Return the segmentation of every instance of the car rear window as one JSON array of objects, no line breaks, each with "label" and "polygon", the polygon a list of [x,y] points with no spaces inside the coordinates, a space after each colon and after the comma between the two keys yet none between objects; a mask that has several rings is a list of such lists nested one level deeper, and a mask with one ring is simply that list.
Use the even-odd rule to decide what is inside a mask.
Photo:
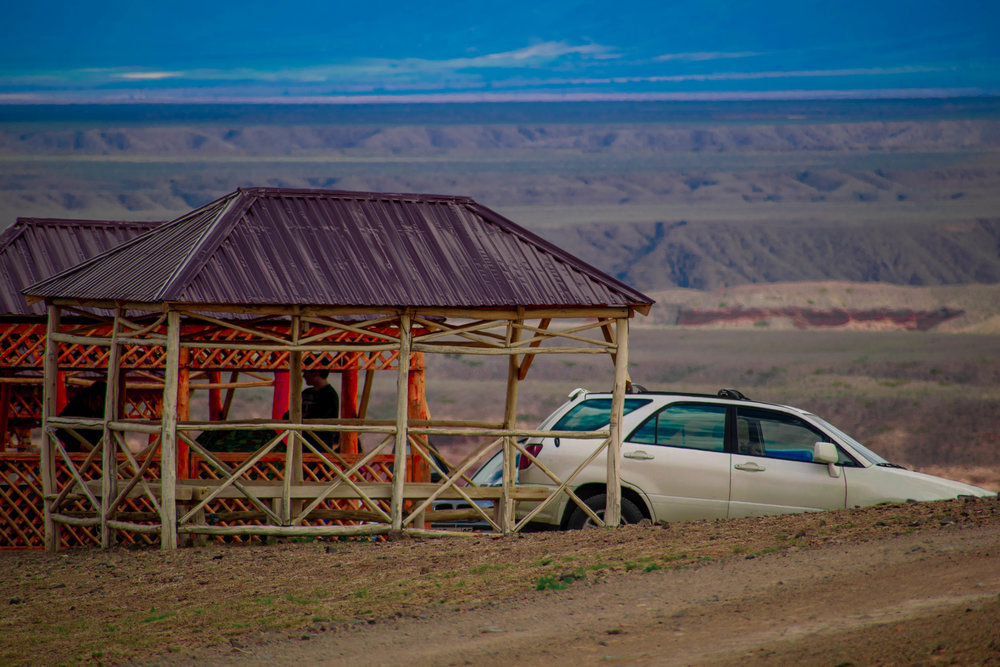
[{"label": "car rear window", "polygon": [[[585,400],[572,408],[551,428],[556,431],[590,431],[597,430],[609,424],[612,399],[608,398],[596,398]],[[650,399],[626,398],[624,402],[623,413],[627,414],[651,402]]]},{"label": "car rear window", "polygon": [[723,452],[725,448],[725,428],[727,409],[725,405],[683,404],[676,404],[659,411],[633,432],[629,439],[630,443],[675,447],[708,451]]}]

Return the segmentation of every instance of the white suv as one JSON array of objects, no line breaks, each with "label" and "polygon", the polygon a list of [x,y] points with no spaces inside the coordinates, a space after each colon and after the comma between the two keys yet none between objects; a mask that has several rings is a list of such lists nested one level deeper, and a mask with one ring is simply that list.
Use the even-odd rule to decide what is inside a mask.
[{"label": "white suv", "polygon": [[[727,388],[714,395],[648,392],[640,388],[625,396],[621,472],[623,522],[693,520],[766,515],[872,505],[885,502],[940,500],[962,496],[995,496],[989,490],[908,470],[890,463],[821,418],[797,408],[748,400],[739,392]],[[608,428],[611,393],[591,393],[580,388],[539,426],[542,431],[595,431]],[[526,449],[563,481],[598,447],[599,439],[550,438],[527,439]],[[576,476],[569,486],[599,516],[605,508],[607,464],[603,451]],[[589,516],[562,492],[533,518],[534,522],[565,528],[581,528],[589,523]],[[521,455],[518,484],[555,486],[555,482],[537,466]],[[522,516],[538,503],[522,503],[517,514]]]}]

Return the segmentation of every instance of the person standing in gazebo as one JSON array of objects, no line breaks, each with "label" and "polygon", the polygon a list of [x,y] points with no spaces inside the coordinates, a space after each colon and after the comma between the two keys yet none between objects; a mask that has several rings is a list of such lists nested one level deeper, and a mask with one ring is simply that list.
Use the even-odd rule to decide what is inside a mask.
[{"label": "person standing in gazebo", "polygon": [[[303,380],[309,385],[302,393],[302,419],[335,419],[339,417],[339,397],[335,389],[328,381],[329,370],[323,369],[311,369],[303,371]],[[312,434],[332,449],[336,449],[339,442],[339,433],[330,431],[320,431]]]}]

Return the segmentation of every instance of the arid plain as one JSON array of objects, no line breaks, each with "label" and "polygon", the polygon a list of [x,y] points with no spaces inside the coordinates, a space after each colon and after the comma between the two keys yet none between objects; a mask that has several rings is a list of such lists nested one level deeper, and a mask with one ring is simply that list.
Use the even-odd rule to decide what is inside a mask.
[{"label": "arid plain", "polygon": [[[23,216],[166,220],[243,185],[464,194],[472,197],[658,299],[651,315],[633,323],[630,375],[648,388],[707,392],[733,386],[753,397],[812,409],[897,463],[1000,490],[1000,102],[967,100],[638,106],[578,105],[371,109],[163,108],[0,109],[0,225]],[[368,627],[397,646],[433,625],[462,629],[455,650],[409,655],[426,664],[503,661],[504,642],[534,617],[522,610],[543,602],[554,617],[579,613],[586,638],[554,629],[517,648],[524,661],[625,659],[639,664],[740,662],[830,664],[951,660],[958,664],[996,664],[997,582],[986,566],[998,547],[994,504],[909,507],[670,528],[635,527],[617,537],[532,535],[463,547],[400,543],[192,550],[150,566],[147,552],[57,556],[2,554],[5,636],[3,662],[265,660],[302,654],[291,645],[322,635],[332,643],[302,659],[364,655]],[[429,406],[436,416],[495,417],[502,411],[504,366],[451,356],[428,369]],[[611,378],[608,360],[539,360],[521,390],[519,419],[536,423],[578,385],[598,389]],[[698,617],[733,628],[771,613],[807,633],[776,634],[764,624],[711,655],[697,639]],[[240,579],[247,571],[306,572],[318,554],[343,564],[310,590],[296,574],[283,583]],[[410,588],[374,589],[364,578],[398,561]],[[727,580],[726,569],[760,579],[760,587],[713,588],[694,579]],[[837,631],[841,620],[806,604],[821,597],[850,615],[854,636]],[[552,563],[573,581],[565,590],[534,591]],[[657,578],[657,599],[630,597],[640,576]],[[938,577],[963,595],[912,584]],[[372,410],[388,409],[388,388],[376,387]],[[648,607],[656,620],[637,620],[626,611]],[[829,583],[840,575],[858,583],[849,590]],[[252,412],[259,398],[249,394],[241,404]],[[145,591],[146,599],[119,596],[125,590]],[[27,643],[44,626],[40,649]],[[216,587],[220,573],[238,586]],[[440,443],[457,454],[466,443]],[[197,570],[197,589],[182,585]],[[865,612],[858,603],[883,599]]]}]

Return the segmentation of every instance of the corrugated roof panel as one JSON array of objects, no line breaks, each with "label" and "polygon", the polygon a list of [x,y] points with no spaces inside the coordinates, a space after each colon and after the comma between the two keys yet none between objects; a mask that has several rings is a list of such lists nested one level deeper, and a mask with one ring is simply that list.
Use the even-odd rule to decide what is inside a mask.
[{"label": "corrugated roof panel", "polygon": [[225,207],[225,200],[220,200],[173,221],[160,225],[155,235],[147,235],[116,247],[113,252],[105,253],[41,283],[32,286],[33,294],[44,297],[57,296],[97,300],[132,300],[140,302],[156,302],[173,277],[191,260],[197,246]]},{"label": "corrugated roof panel", "polygon": [[649,305],[652,300],[467,198],[430,195],[398,195],[333,191],[254,188],[242,189],[158,229],[156,233],[29,290],[33,295],[88,299],[142,301],[172,301],[195,304],[290,304],[371,307],[446,307],[467,308]]},{"label": "corrugated roof panel", "polygon": [[27,305],[22,294],[22,289],[51,277],[153,229],[163,222],[135,222],[61,219],[20,218],[0,236],[0,315],[42,315],[46,312],[43,304]]}]

